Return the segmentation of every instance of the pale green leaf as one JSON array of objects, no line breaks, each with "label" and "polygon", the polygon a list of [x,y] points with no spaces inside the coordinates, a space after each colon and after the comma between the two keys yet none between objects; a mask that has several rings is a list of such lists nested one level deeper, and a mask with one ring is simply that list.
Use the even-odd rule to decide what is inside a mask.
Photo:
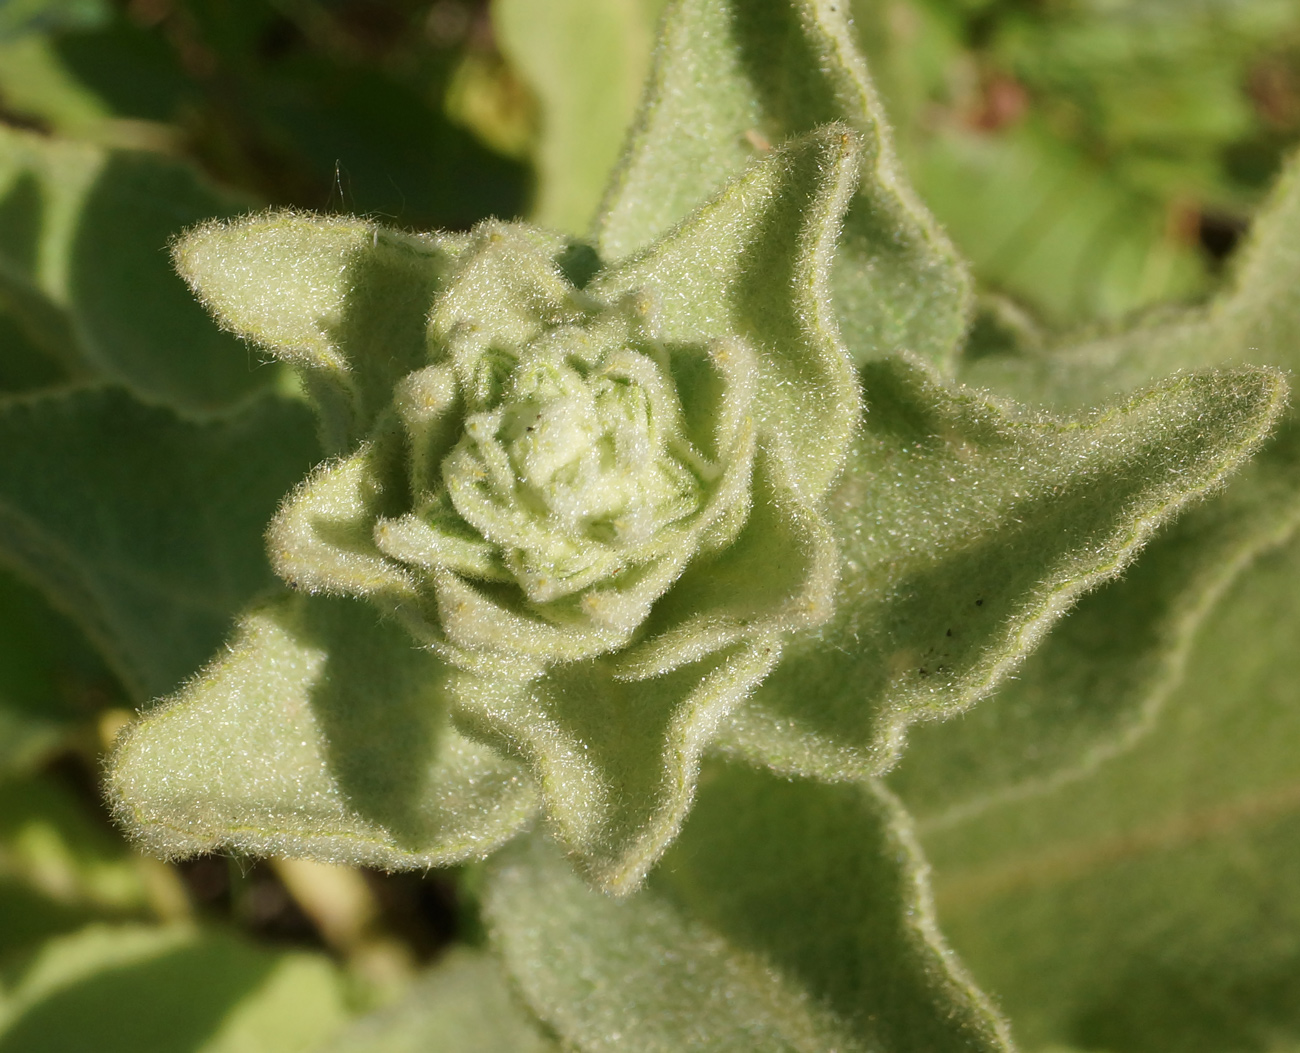
[{"label": "pale green leaf", "polygon": [[274,582],[262,550],[262,532],[280,496],[312,461],[315,451],[309,412],[299,403],[263,398],[228,416],[203,424],[186,421],[169,410],[139,403],[124,391],[110,388],[73,390],[0,402],[0,444],[8,454],[0,463],[0,549],[6,562],[35,584],[86,633],[130,692],[142,698],[171,690],[200,664],[220,642],[237,611]]},{"label": "pale green leaf", "polygon": [[0,1051],[83,1049],[127,1053],[306,1053],[341,1027],[347,1016],[344,986],[336,967],[320,954],[272,954],[216,933],[205,933],[186,927],[159,928],[97,925],[46,943],[26,962],[0,1000]]},{"label": "pale green leaf", "polygon": [[544,1035],[536,1020],[521,1006],[510,989],[500,963],[488,953],[459,947],[446,955],[415,984],[399,1003],[362,1019],[321,1053],[557,1053],[559,1047]]},{"label": "pale green leaf", "polygon": [[1002,1023],[942,942],[933,923],[925,872],[906,818],[889,793],[874,785],[835,787],[783,780],[739,768],[716,767],[705,774],[693,816],[648,889],[624,901],[612,901],[586,888],[549,844],[537,837],[503,853],[492,866],[484,908],[494,942],[530,1007],[568,1044],[585,1052],[859,1050],[1007,1050]]},{"label": "pale green leaf", "polygon": [[[452,682],[460,716],[480,735],[528,763],[540,786],[553,831],[596,884],[615,892],[635,887],[673,836],[690,805],[699,756],[726,716],[773,666],[785,636],[828,618],[838,569],[837,543],[820,509],[827,489],[843,463],[858,408],[858,385],[823,302],[837,219],[856,176],[857,136],[841,125],[795,139],[754,166],[660,242],[578,288],[565,277],[566,238],[520,225],[482,223],[465,241],[428,310],[430,364],[405,376],[365,442],[348,456],[321,466],[283,505],[268,533],[273,566],[298,589],[368,597],[461,672]],[[196,232],[180,249],[183,264],[203,252],[198,285],[232,320],[274,280],[271,271],[248,285],[244,239],[262,222],[301,233],[305,243],[331,229],[286,216]],[[620,419],[639,422],[653,458],[576,459],[608,425],[574,407],[594,405],[591,385],[618,375],[647,401],[624,404]],[[570,525],[572,508],[612,510],[613,543]],[[564,401],[531,386],[542,375],[569,386]],[[592,464],[569,483],[555,465]],[[612,450],[635,448],[615,435]]]},{"label": "pale green leaf", "polygon": [[154,154],[111,151],[0,127],[0,301],[23,326],[30,339],[77,376],[94,376],[119,381],[146,397],[186,409],[208,411],[227,406],[268,385],[274,379],[237,340],[218,331],[168,266],[165,248],[185,227],[210,216],[232,214],[239,205],[201,182],[188,167]]},{"label": "pale green leaf", "polygon": [[1127,1053],[1284,1050],[1300,1042],[1300,990],[1297,985],[1300,939],[1300,799],[1294,743],[1300,740],[1296,627],[1300,611],[1300,547],[1295,542],[1262,558],[1240,578],[1197,635],[1184,681],[1166,706],[1153,733],[1088,776],[1043,794],[1003,804],[922,835],[936,867],[936,894],[944,927],[981,981],[997,994],[1027,1048],[1057,1044]]},{"label": "pale green leaf", "polygon": [[691,343],[732,336],[754,346],[757,356],[754,383],[755,416],[781,456],[790,459],[796,483],[811,500],[819,498],[842,464],[857,410],[854,378],[828,306],[828,276],[836,251],[837,226],[855,186],[860,146],[857,136],[841,126],[831,126],[794,141],[752,168],[654,245],[598,275],[588,289],[612,301],[625,292],[650,297],[664,341]]},{"label": "pale green leaf", "polygon": [[832,0],[676,0],[666,14],[646,96],[623,161],[615,173],[597,225],[597,246],[607,259],[620,260],[669,230],[774,144],[828,122],[841,121],[861,132],[865,143],[861,185],[849,211],[833,276],[835,312],[846,342],[859,362],[907,348],[946,368],[966,328],[970,297],[969,278],[954,249],[906,184],[894,154],[887,125],[856,44],[846,5]]},{"label": "pale green leaf", "polygon": [[328,446],[344,450],[366,434],[391,398],[394,383],[427,360],[425,326],[430,305],[464,239],[453,235],[409,235],[350,217],[324,217],[289,212],[258,214],[231,221],[215,221],[190,230],[174,247],[175,266],[219,323],[275,356],[300,367],[321,412]]},{"label": "pale green leaf", "polygon": [[108,773],[115,812],[131,834],[161,856],[179,857],[220,848],[389,867],[428,867],[485,855],[529,821],[536,807],[536,792],[521,768],[459,734],[448,719],[447,668],[435,656],[417,648],[400,627],[380,621],[370,606],[354,601],[290,595],[245,616],[227,650],[175,696],[148,712],[120,740]]},{"label": "pale green leaf", "polygon": [[541,225],[581,235],[587,232],[635,111],[649,67],[655,22],[664,0],[554,0],[542,6],[530,0],[495,0],[491,9],[497,44],[537,98],[539,127],[533,156],[538,180],[530,218]]},{"label": "pale green leaf", "polygon": [[1085,597],[1011,679],[993,697],[955,721],[916,726],[909,734],[909,749],[890,781],[918,817],[932,827],[978,813],[1000,801],[1038,793],[1085,776],[1159,726],[1159,713],[1182,682],[1200,627],[1237,575],[1261,553],[1288,537],[1300,522],[1300,493],[1295,486],[1300,460],[1295,427],[1289,424],[1231,480],[1226,492],[1194,507],[1154,539],[1124,576]]},{"label": "pale green leaf", "polygon": [[1285,398],[1285,382],[1269,370],[1182,375],[1115,406],[1073,420],[1030,415],[966,389],[946,388],[917,366],[888,362],[863,367],[867,409],[845,476],[832,499],[829,514],[845,553],[836,617],[824,628],[792,641],[777,671],[731,719],[720,740],[728,751],[783,770],[832,778],[882,771],[895,762],[908,724],[952,716],[987,694],[1014,669],[1052,623],[1085,591],[1118,573],[1159,526],[1192,498],[1213,488],[1256,447],[1272,426]]},{"label": "pale green leaf", "polygon": [[[1082,776],[1108,758],[1131,747],[1155,725],[1160,708],[1181,680],[1197,629],[1223,591],[1256,554],[1288,535],[1300,516],[1300,450],[1293,408],[1286,423],[1221,495],[1193,509],[1150,547],[1127,577],[1088,597],[995,699],[955,725],[920,728],[914,735],[921,756],[947,758],[944,764],[905,761],[897,781],[912,805],[936,823],[972,814],[1002,799],[1028,795]],[[1177,312],[1110,339],[1047,351],[1029,344],[1009,353],[970,361],[966,373],[1031,402],[1064,405],[1135,383],[1162,369],[1255,359],[1287,366],[1295,363],[1300,313],[1292,287],[1300,272],[1293,239],[1300,226],[1300,190],[1294,170],[1280,185],[1240,263],[1236,283],[1208,307]]]},{"label": "pale green leaf", "polygon": [[969,383],[985,385],[1032,404],[1071,407],[1088,405],[1179,370],[1248,362],[1294,368],[1300,358],[1300,160],[1288,166],[1267,204],[1256,217],[1249,241],[1239,250],[1233,280],[1222,293],[1202,308],[1157,311],[1140,324],[1111,335],[1035,351],[982,357],[963,364],[962,378]]}]

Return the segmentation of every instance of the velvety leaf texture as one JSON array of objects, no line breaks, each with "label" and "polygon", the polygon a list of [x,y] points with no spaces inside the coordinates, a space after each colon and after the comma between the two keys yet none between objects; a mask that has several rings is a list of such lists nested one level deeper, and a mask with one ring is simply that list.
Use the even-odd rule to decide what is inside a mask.
[{"label": "velvety leaf texture", "polygon": [[350,600],[286,596],[245,617],[227,652],[174,697],[149,712],[117,745],[109,786],[116,813],[125,826],[156,853],[172,858],[220,848],[395,867],[434,866],[485,855],[520,829],[536,810],[536,791],[519,766],[466,739],[453,728],[447,715],[446,667],[434,656],[415,647],[400,627],[380,622],[368,606]]},{"label": "velvety leaf texture", "polygon": [[235,340],[214,327],[167,264],[166,244],[186,227],[204,218],[236,212],[237,203],[203,184],[188,167],[156,155],[105,150],[0,128],[0,302],[28,338],[74,377],[97,377],[121,382],[147,398],[189,410],[209,412],[231,404],[268,385],[275,378]]},{"label": "velvety leaf texture", "polygon": [[[1131,747],[1156,726],[1157,715],[1182,678],[1200,624],[1238,573],[1259,553],[1289,536],[1300,519],[1300,448],[1292,406],[1283,425],[1221,495],[1192,509],[1154,542],[1127,576],[1089,596],[995,699],[957,723],[917,729],[921,756],[947,756],[946,764],[906,762],[896,784],[931,823],[973,813],[1001,799],[1035,793],[1086,774],[1104,760]],[[1300,275],[1293,244],[1300,227],[1300,189],[1294,167],[1279,184],[1238,264],[1235,282],[1208,307],[1175,312],[1114,338],[1049,350],[996,355],[969,362],[966,375],[1036,404],[1068,405],[1110,390],[1141,383],[1161,369],[1253,360],[1294,367],[1300,339],[1300,316],[1294,308],[1293,288]]]},{"label": "velvety leaf texture", "polygon": [[315,456],[310,416],[302,404],[263,398],[230,415],[205,423],[193,423],[166,409],[141,403],[119,388],[87,388],[0,401],[0,443],[8,454],[0,463],[0,538],[6,562],[40,589],[87,634],[131,693],[146,697],[171,690],[212,653],[240,609],[273,583],[262,548],[261,534],[280,494]]},{"label": "velvety leaf texture", "polygon": [[[873,784],[837,787],[781,780],[745,769],[716,766],[705,773],[696,810],[647,890],[618,903],[584,887],[552,846],[539,836],[508,850],[493,864],[484,906],[494,942],[529,1005],[566,1043],[587,1053],[605,1050],[635,1053],[664,1050],[1008,1050],[1001,1022],[946,949],[933,924],[925,875],[906,817],[888,792]],[[791,888],[800,890],[797,905],[789,901]]]},{"label": "velvety leaf texture", "polygon": [[846,343],[858,362],[905,348],[947,368],[964,332],[970,307],[970,279],[954,249],[906,184],[894,155],[889,131],[857,46],[845,3],[832,0],[733,2],[678,0],[667,11],[647,91],[623,161],[615,171],[596,229],[600,253],[616,261],[664,233],[771,146],[826,122],[843,121],[862,133],[865,144],[860,191],[849,209],[833,277],[835,311]]},{"label": "velvety leaf texture", "polygon": [[1300,861],[1297,857],[1297,677],[1295,640],[1300,552],[1293,542],[1257,561],[1211,614],[1194,641],[1187,674],[1158,719],[1154,732],[1084,778],[1031,797],[1000,803],[923,835],[937,870],[936,894],[943,924],[979,979],[998,992],[1025,1045],[1132,1051],[1269,1050],[1291,1048],[1300,1040],[1296,970],[1300,933]]},{"label": "velvety leaf texture", "polygon": [[784,771],[835,778],[882,771],[895,761],[908,723],[952,716],[992,690],[1080,594],[1117,573],[1157,528],[1192,497],[1214,488],[1265,437],[1285,402],[1285,383],[1274,371],[1256,370],[1179,376],[1113,407],[1074,419],[1033,416],[966,389],[948,389],[921,367],[896,360],[863,368],[867,410],[844,477],[831,501],[829,514],[846,553],[835,616],[827,626],[791,644],[776,672],[734,716],[720,738],[725,750]]},{"label": "velvety leaf texture", "polygon": [[[464,237],[399,236],[358,221],[275,214],[200,227],[176,247],[177,262],[200,296],[225,324],[303,369],[329,431],[349,453],[320,467],[287,499],[268,534],[272,563],[285,580],[306,591],[365,596],[455,671],[445,683],[464,728],[529,765],[555,832],[599,885],[619,892],[635,887],[671,839],[689,806],[698,759],[720,722],[772,667],[784,636],[828,617],[839,558],[821,505],[847,453],[859,397],[854,377],[826,303],[835,236],[858,174],[858,138],[844,126],[829,126],[763,157],[655,245],[574,285],[574,243],[536,228],[488,222]],[[378,720],[376,733],[386,742],[406,734],[400,724]]]}]

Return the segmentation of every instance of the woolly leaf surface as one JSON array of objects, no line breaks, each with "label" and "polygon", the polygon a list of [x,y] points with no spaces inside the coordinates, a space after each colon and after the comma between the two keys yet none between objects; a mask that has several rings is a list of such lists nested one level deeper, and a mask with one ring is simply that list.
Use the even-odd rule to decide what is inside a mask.
[{"label": "woolly leaf surface", "polygon": [[873,785],[836,787],[783,780],[739,768],[715,767],[705,775],[694,814],[646,891],[617,902],[588,890],[544,839],[536,837],[504,852],[492,865],[484,905],[494,943],[528,1004],[565,1042],[588,1053],[605,1050],[645,1053],[662,1050],[856,1050],[900,1048],[1006,1050],[1002,1024],[939,938],[932,919],[924,868],[904,814],[889,793]]},{"label": "woolly leaf surface", "polygon": [[648,87],[622,163],[615,172],[596,229],[601,255],[618,261],[664,233],[759,156],[789,137],[836,120],[848,123],[865,137],[860,189],[849,210],[833,277],[835,311],[846,342],[859,362],[905,348],[947,368],[965,330],[970,300],[969,277],[954,248],[907,186],[897,162],[884,116],[857,45],[845,3],[823,0],[740,2],[736,0],[677,0],[666,13]]},{"label": "woolly leaf surface", "polygon": [[944,930],[1007,1011],[1024,1045],[1136,1051],[1286,1048],[1300,1040],[1296,972],[1300,930],[1297,767],[1296,635],[1300,550],[1294,542],[1257,560],[1206,620],[1195,640],[1187,674],[1163,710],[1152,733],[1086,777],[1024,799],[1001,802],[977,814],[922,834],[936,870],[936,896]]},{"label": "woolly leaf surface", "polygon": [[485,855],[529,820],[535,808],[535,791],[519,767],[459,734],[448,720],[447,670],[438,659],[414,646],[399,626],[381,622],[369,606],[350,600],[289,596],[244,616],[229,649],[175,696],[144,715],[120,740],[110,768],[109,786],[117,815],[135,837],[160,854],[175,858],[220,848],[395,868],[428,867]]},{"label": "woolly leaf surface", "polygon": [[790,643],[782,664],[724,729],[723,748],[782,770],[839,778],[882,770],[894,764],[908,723],[952,716],[992,690],[1080,594],[1117,573],[1169,515],[1222,480],[1268,433],[1285,398],[1284,380],[1269,369],[1180,376],[1108,409],[1073,419],[1028,416],[967,389],[948,389],[915,365],[883,363],[862,370],[868,410],[829,514],[846,552],[835,616],[826,627]]}]

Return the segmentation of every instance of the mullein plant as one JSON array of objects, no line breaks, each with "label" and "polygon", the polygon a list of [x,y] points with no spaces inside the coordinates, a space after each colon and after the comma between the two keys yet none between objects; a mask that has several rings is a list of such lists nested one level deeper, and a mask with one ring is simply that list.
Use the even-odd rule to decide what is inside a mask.
[{"label": "mullein plant", "polygon": [[[643,103],[586,238],[494,219],[463,233],[409,234],[363,219],[216,206],[172,246],[175,267],[221,327],[292,370],[291,396],[256,391],[240,369],[191,370],[146,356],[96,315],[114,275],[67,280],[56,253],[5,292],[36,336],[85,349],[67,368],[118,382],[10,401],[0,426],[33,456],[4,470],[0,535],[10,560],[71,611],[133,693],[168,692],[120,735],[105,776],[115,815],[141,846],[172,860],[212,851],[281,855],[394,870],[466,865],[486,923],[487,945],[449,954],[408,997],[331,1048],[534,1050],[1010,1050],[1013,1027],[1030,1047],[1276,1049],[1300,1035],[1300,911],[1291,821],[1297,797],[1285,633],[1298,563],[1284,544],[1300,511],[1300,486],[1285,373],[1300,324],[1300,182],[1284,179],[1228,291],[1207,305],[1049,351],[1023,341],[1014,319],[985,309],[977,355],[966,344],[978,303],[966,265],[904,181],[843,0],[674,0],[665,12]],[[80,163],[92,174],[65,193],[72,210],[139,174],[72,153],[30,161],[32,186]],[[193,642],[243,603],[228,644],[196,674]],[[264,535],[273,581],[233,525],[267,514],[286,489]],[[211,361],[245,363],[215,331]],[[923,845],[937,862],[938,916]],[[1177,1008],[1182,989],[1210,1023]],[[1220,924],[1188,928],[1213,903]]]}]

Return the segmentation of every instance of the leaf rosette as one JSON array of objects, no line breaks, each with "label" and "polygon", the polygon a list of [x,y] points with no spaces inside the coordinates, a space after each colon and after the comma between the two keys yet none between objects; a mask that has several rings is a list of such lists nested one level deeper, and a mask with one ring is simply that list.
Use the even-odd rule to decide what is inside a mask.
[{"label": "leaf rosette", "polygon": [[530,771],[553,830],[597,883],[612,891],[634,887],[673,836],[690,804],[699,759],[725,717],[774,666],[786,635],[821,624],[830,614],[841,560],[822,506],[847,453],[860,406],[855,374],[831,312],[828,277],[841,218],[857,182],[860,144],[854,132],[832,125],[771,153],[644,251],[607,265],[583,244],[524,224],[488,221],[466,235],[408,235],[355,220],[272,213],[198,228],[176,246],[178,267],[211,311],[229,327],[297,366],[319,411],[324,441],[342,452],[319,467],[285,500],[268,533],[271,562],[281,577],[303,593],[365,598],[437,661],[439,690],[458,731]]},{"label": "leaf rosette", "polygon": [[[657,334],[651,298],[633,293],[610,305],[585,295],[554,270],[549,245],[535,234],[494,225],[481,231],[464,269],[435,306],[429,327],[432,364],[402,378],[378,444],[388,449],[360,456],[404,476],[402,515],[377,515],[373,529],[375,549],[402,569],[401,586],[387,589],[396,609],[417,636],[458,667],[474,672],[487,662],[510,676],[532,678],[554,664],[626,649],[658,600],[691,561],[723,550],[733,542],[748,516],[756,430],[752,411],[754,351],[733,338],[671,350]],[[520,264],[539,276],[526,314],[504,324],[482,319],[461,286],[482,270]],[[693,364],[692,386],[716,391],[716,410],[697,397],[692,420],[674,374],[673,355]],[[275,540],[302,530],[297,502],[289,504],[274,530]],[[289,580],[302,580],[291,560],[282,567]],[[313,486],[302,495],[310,510]],[[294,551],[290,536],[279,549]]]}]

